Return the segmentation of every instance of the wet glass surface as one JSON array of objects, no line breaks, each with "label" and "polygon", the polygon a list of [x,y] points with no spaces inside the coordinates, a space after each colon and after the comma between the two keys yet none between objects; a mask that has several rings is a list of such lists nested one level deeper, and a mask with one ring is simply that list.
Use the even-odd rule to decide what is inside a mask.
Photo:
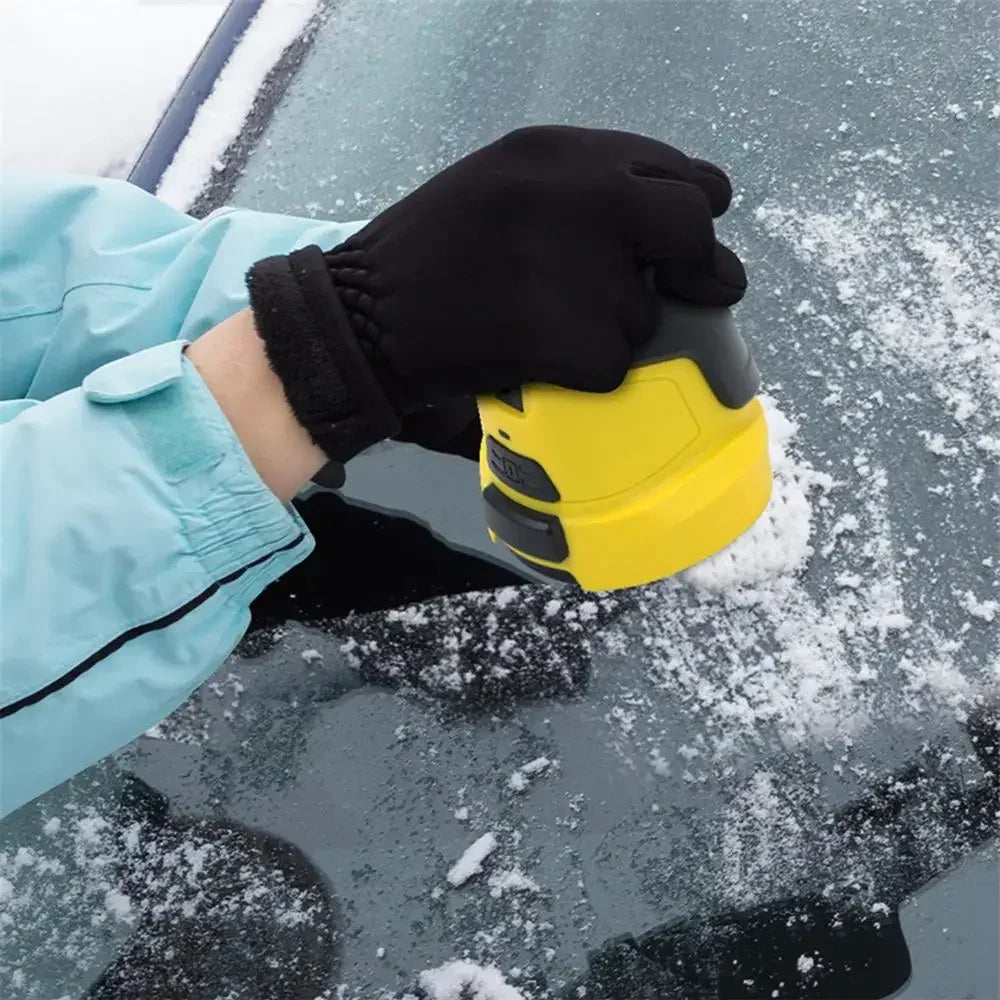
[{"label": "wet glass surface", "polygon": [[[470,435],[444,457],[404,445],[381,448],[351,464],[345,492],[354,505],[320,493],[301,505],[320,542],[310,561],[257,603],[252,637],[191,702],[127,752],[17,814],[0,829],[0,856],[17,924],[7,935],[2,970],[19,996],[219,996],[367,998],[416,986],[420,972],[460,958],[496,968],[527,998],[586,995],[628,998],[901,996],[924,1000],[997,997],[996,914],[996,689],[1000,679],[1000,407],[997,14],[991,3],[916,2],[390,2],[350,0],[334,4],[248,156],[235,149],[202,200],[350,220],[371,215],[456,157],[522,123],[555,121],[640,130],[727,166],[738,195],[720,230],[748,261],[752,291],[736,314],[765,378],[777,501],[750,538],[708,566],[643,590],[596,597],[525,581],[485,536]],[[497,845],[466,884],[448,882],[450,867],[487,832]],[[944,899],[954,865],[962,908],[985,915],[970,927]]]}]

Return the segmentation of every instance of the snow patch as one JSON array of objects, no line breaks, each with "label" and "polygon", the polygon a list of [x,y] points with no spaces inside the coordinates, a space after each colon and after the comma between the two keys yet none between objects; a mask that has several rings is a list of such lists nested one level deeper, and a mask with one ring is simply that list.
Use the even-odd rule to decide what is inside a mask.
[{"label": "snow patch", "polygon": [[869,190],[859,189],[848,207],[825,211],[768,202],[757,209],[756,218],[770,235],[785,241],[796,256],[832,279],[840,290],[840,299],[852,309],[857,326],[855,343],[868,364],[880,365],[887,361],[905,369],[924,373],[960,424],[970,420],[984,407],[995,417],[1000,403],[1000,284],[982,278],[1000,272],[1000,210],[988,210],[973,230],[963,224],[960,208],[940,203],[932,213],[903,201],[884,198]]},{"label": "snow patch", "polygon": [[[0,981],[8,985],[20,977],[19,997],[52,997],[79,980],[80,971],[107,959],[108,934],[121,936],[116,924],[136,926],[149,920],[184,921],[195,916],[210,925],[230,925],[237,918],[262,926],[292,927],[305,924],[305,935],[326,934],[331,922],[325,890],[302,881],[298,871],[286,867],[255,831],[238,829],[224,821],[151,822],[145,815],[123,827],[117,793],[106,803],[107,813],[79,801],[93,795],[90,789],[62,804],[57,815],[18,832],[31,838],[31,846],[0,843]],[[197,989],[180,967],[177,973],[178,995],[197,995]],[[59,819],[58,833],[44,835],[45,828],[55,829],[52,819]],[[293,954],[285,956],[289,965],[302,960]]]},{"label": "snow patch", "polygon": [[133,917],[132,904],[130,897],[116,888],[113,888],[108,890],[105,896],[105,906],[109,913],[119,920],[125,922],[131,922]]},{"label": "snow patch", "polygon": [[554,762],[547,757],[541,756],[521,766],[513,772],[508,780],[508,787],[519,792],[526,790],[530,783],[531,778],[538,775],[547,770]]},{"label": "snow patch", "polygon": [[958,448],[948,444],[943,434],[939,433],[933,433],[926,431],[921,431],[921,436],[924,440],[927,450],[934,455],[941,457],[952,457],[958,454]]},{"label": "snow patch", "polygon": [[817,471],[790,448],[798,427],[779,410],[775,400],[764,394],[761,398],[768,425],[773,482],[771,499],[765,511],[750,529],[723,550],[686,571],[681,576],[694,587],[719,592],[740,585],[760,583],[784,574],[795,573],[804,569],[811,555],[812,512],[809,497],[813,490],[827,491],[833,488],[833,480],[828,474]]},{"label": "snow patch", "polygon": [[483,862],[497,848],[497,841],[495,835],[491,832],[487,832],[474,842],[463,854],[447,873],[447,881],[454,887],[460,887],[471,878],[482,871]]},{"label": "snow patch", "polygon": [[528,892],[535,893],[539,892],[539,886],[534,880],[522,873],[520,869],[515,867],[511,870],[499,872],[491,876],[488,882],[490,889],[490,896],[498,898],[507,892]]},{"label": "snow patch", "polygon": [[211,93],[200,108],[185,138],[161,180],[157,193],[160,198],[176,208],[186,210],[205,186],[224,152],[239,133],[264,79],[286,49],[300,34],[316,11],[318,0],[266,0],[220,74]]},{"label": "snow patch", "polygon": [[[961,667],[960,647],[927,615],[915,621],[906,606],[903,582],[908,573],[889,515],[891,500],[888,472],[860,449],[854,459],[857,478],[848,499],[856,507],[824,527],[818,515],[838,497],[833,479],[804,457],[795,424],[785,418],[772,399],[766,399],[775,487],[772,502],[758,523],[728,548],[680,576],[633,591],[636,607],[628,619],[644,623],[638,635],[607,629],[603,635],[609,653],[643,664],[647,684],[622,691],[622,700],[603,715],[623,756],[632,762],[643,741],[654,773],[667,770],[658,749],[670,713],[658,708],[659,691],[697,724],[709,760],[740,751],[768,730],[788,745],[818,739],[841,739],[867,724],[885,691],[904,683],[902,700],[909,711],[922,711],[934,703],[957,711],[977,689]],[[817,552],[837,563],[828,576],[831,586],[815,589],[802,581]],[[704,770],[692,765],[681,775],[697,783]],[[967,603],[966,609],[991,614],[990,603]]]},{"label": "snow patch", "polygon": [[426,970],[420,974],[419,984],[428,995],[428,1000],[525,1000],[524,994],[510,985],[495,966],[481,966],[468,961],[452,961],[433,970]]},{"label": "snow patch", "polygon": [[970,615],[989,623],[993,622],[1000,611],[1000,601],[988,599],[980,600],[970,590],[958,595],[959,604]]}]

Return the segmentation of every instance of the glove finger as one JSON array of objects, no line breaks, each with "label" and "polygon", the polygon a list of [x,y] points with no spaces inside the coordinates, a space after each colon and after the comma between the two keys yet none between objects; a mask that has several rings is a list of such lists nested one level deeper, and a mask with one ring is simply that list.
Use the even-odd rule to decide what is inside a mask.
[{"label": "glove finger", "polygon": [[710,212],[713,217],[718,217],[725,213],[732,201],[732,189],[728,177],[719,169],[707,164],[711,169],[704,169],[694,164],[705,161],[692,161],[690,166],[669,174],[643,163],[633,163],[629,169],[630,175],[652,182],[681,182],[698,188],[707,199]]},{"label": "glove finger", "polygon": [[632,248],[639,263],[654,263],[660,261],[673,261],[689,264],[708,260],[715,244],[715,234],[708,197],[700,187],[679,181],[630,173],[625,177],[623,217],[625,243]]},{"label": "glove finger", "polygon": [[713,216],[718,217],[724,214],[728,209],[732,201],[732,186],[728,175],[718,166],[708,161],[692,158],[691,162],[694,169],[690,182],[698,184],[708,197]]},{"label": "glove finger", "polygon": [[727,307],[735,304],[743,298],[747,287],[747,277],[743,264],[735,253],[721,243],[716,243],[708,261],[692,261],[664,260],[654,264],[657,289],[663,294],[701,305]]},{"label": "glove finger", "polygon": [[711,212],[714,217],[722,216],[730,205],[732,198],[732,187],[728,176],[719,166],[706,160],[689,157],[681,151],[649,137],[638,135],[628,137],[626,154],[632,161],[631,172],[638,176],[679,181],[699,187],[708,199]]},{"label": "glove finger", "polygon": [[580,391],[600,393],[612,392],[621,385],[631,364],[633,353],[628,341],[614,325],[577,330],[578,349],[562,354],[552,361],[539,364],[526,381],[542,382]]}]

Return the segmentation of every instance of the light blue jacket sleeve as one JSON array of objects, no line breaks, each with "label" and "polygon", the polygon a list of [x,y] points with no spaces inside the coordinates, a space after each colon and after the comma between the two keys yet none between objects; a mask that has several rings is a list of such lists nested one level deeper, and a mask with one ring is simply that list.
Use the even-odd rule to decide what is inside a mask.
[{"label": "light blue jacket sleeve", "polygon": [[133,739],[175,709],[228,656],[249,623],[249,603],[265,586],[308,554],[313,541],[292,508],[279,502],[260,480],[206,387],[181,351],[183,346],[246,305],[244,274],[253,260],[308,244],[335,245],[356,227],[229,209],[198,222],[124,182],[55,175],[4,174],[0,183],[0,817]]}]

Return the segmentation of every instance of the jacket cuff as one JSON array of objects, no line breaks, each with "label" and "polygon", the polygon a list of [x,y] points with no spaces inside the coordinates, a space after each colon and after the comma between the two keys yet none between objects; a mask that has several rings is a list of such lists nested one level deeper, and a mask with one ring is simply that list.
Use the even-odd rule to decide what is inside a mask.
[{"label": "jacket cuff", "polygon": [[186,341],[174,341],[143,351],[102,367],[87,377],[81,388],[92,402],[120,405],[162,476],[167,494],[163,501],[176,513],[187,545],[210,579],[236,601],[248,604],[260,591],[308,555],[314,547],[312,536],[292,505],[281,502],[262,481],[221,409],[192,363],[183,356]]}]

